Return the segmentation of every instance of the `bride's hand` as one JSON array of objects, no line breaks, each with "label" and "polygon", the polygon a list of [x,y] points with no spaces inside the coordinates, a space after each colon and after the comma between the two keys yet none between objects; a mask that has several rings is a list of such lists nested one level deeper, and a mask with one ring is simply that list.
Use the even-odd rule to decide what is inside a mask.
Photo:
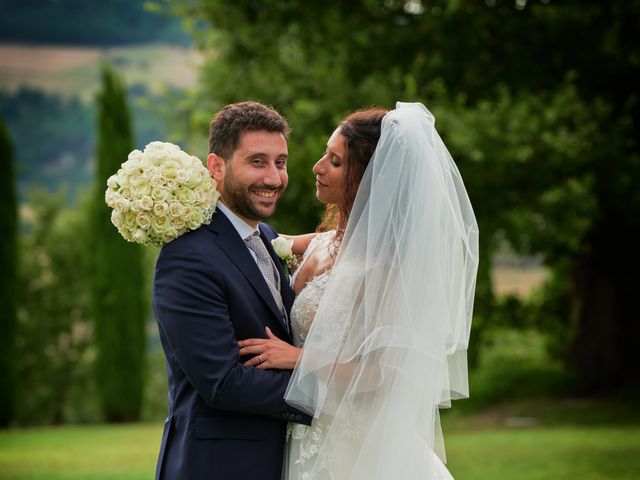
[{"label": "bride's hand", "polygon": [[283,341],[274,335],[268,327],[266,329],[267,339],[261,339],[257,338],[238,341],[241,356],[248,355],[253,355],[255,356],[243,364],[246,366],[255,366],[261,369],[293,369],[302,351],[302,350]]}]

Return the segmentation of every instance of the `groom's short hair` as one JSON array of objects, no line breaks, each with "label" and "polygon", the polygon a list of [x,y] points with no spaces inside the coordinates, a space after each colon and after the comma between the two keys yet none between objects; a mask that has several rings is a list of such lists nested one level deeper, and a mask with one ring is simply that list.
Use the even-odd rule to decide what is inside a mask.
[{"label": "groom's short hair", "polygon": [[213,153],[229,161],[238,145],[242,134],[249,131],[264,131],[281,133],[287,139],[290,131],[287,121],[272,107],[256,102],[247,101],[227,105],[217,113],[210,124],[209,139],[209,153]]}]

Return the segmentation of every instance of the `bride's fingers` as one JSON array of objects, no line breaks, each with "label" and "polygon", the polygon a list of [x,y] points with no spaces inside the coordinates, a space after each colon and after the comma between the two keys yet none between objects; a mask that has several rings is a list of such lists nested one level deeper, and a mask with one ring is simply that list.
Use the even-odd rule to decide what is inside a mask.
[{"label": "bride's fingers", "polygon": [[256,366],[258,367],[265,362],[265,360],[264,356],[258,355],[257,355],[242,364],[245,366],[250,367]]},{"label": "bride's fingers", "polygon": [[255,345],[260,345],[264,343],[270,341],[267,339],[254,338],[250,339],[247,339],[238,341],[238,346],[243,347]]},{"label": "bride's fingers", "polygon": [[265,327],[266,334],[268,338],[268,339],[275,340],[281,340],[277,336],[273,334],[269,327]]},{"label": "bride's fingers", "polygon": [[239,353],[241,356],[248,355],[258,355],[263,353],[267,350],[267,346],[265,345],[256,345],[252,346],[248,346],[242,347],[239,349]]}]

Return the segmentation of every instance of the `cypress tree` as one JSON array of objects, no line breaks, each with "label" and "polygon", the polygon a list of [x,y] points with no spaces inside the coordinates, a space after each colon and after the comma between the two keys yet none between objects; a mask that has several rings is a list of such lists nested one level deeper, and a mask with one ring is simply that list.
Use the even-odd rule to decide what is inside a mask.
[{"label": "cypress tree", "polygon": [[0,118],[0,175],[0,263],[2,270],[0,281],[0,427],[7,427],[13,416],[15,404],[16,380],[16,364],[15,345],[17,321],[16,289],[17,277],[17,205],[12,141],[3,122]]},{"label": "cypress tree", "polygon": [[102,89],[98,96],[98,127],[96,185],[92,201],[90,222],[91,294],[92,311],[95,323],[96,367],[96,379],[105,418],[110,422],[133,421],[139,418],[143,396],[145,352],[145,324],[147,309],[143,253],[141,246],[126,242],[117,232],[110,220],[110,210],[104,202],[107,178],[115,173],[132,149],[132,132],[130,115],[126,101],[126,91],[120,79],[107,65],[102,67]]}]

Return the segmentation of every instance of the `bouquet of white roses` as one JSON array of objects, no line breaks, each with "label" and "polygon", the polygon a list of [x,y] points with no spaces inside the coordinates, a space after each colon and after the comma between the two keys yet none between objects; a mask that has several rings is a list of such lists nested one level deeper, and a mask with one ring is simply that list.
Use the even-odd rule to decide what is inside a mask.
[{"label": "bouquet of white roses", "polygon": [[174,144],[156,141],[148,144],[142,152],[138,150],[133,150],[117,172],[108,179],[105,200],[108,206],[112,208],[111,221],[126,240],[146,245],[162,246],[189,230],[194,229],[205,223],[209,223],[214,212],[219,195],[215,181],[199,159],[184,152]]}]

